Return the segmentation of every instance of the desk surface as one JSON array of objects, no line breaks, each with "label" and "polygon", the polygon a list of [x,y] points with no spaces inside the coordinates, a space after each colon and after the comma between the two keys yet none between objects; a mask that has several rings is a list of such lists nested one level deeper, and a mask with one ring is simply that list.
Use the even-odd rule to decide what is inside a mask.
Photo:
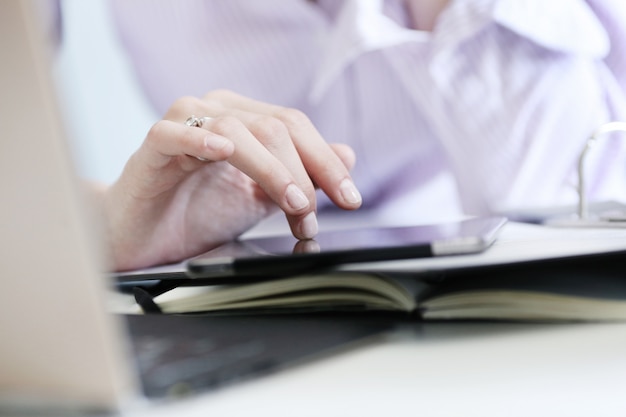
[{"label": "desk surface", "polygon": [[550,325],[486,323],[427,323],[409,326],[387,335],[379,341],[350,351],[188,400],[147,410],[136,415],[166,416],[244,415],[267,416],[288,415],[311,416],[369,416],[418,414],[428,416],[524,416],[535,415],[558,416],[626,416],[626,324],[588,324]]},{"label": "desk surface", "polygon": [[[606,324],[439,323],[408,324],[369,343],[342,353],[303,364],[272,375],[233,385],[199,397],[137,412],[136,416],[207,416],[253,415],[339,416],[421,415],[430,416],[625,416],[626,410],[626,323]],[[532,249],[532,257],[537,254],[537,242],[550,257],[565,252],[614,250],[626,247],[626,231],[573,231],[541,230],[529,226],[517,229],[509,228],[490,256]]]}]

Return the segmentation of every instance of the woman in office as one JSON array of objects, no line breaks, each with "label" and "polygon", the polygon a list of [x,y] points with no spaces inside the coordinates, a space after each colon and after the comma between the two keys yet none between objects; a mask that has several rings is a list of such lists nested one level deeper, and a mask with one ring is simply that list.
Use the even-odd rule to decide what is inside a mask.
[{"label": "woman in office", "polygon": [[[350,144],[359,159],[351,174],[362,195],[364,207],[409,220],[432,221],[467,213],[483,214],[529,206],[546,206],[576,202],[576,161],[586,139],[595,128],[606,121],[626,118],[626,48],[620,47],[626,38],[626,13],[617,0],[536,1],[474,0],[448,2],[444,0],[278,0],[261,2],[234,0],[221,2],[152,0],[111,1],[117,27],[145,92],[166,120],[157,124],[120,179],[108,192],[108,201],[122,200],[138,187],[152,197],[125,214],[110,203],[114,246],[119,254],[131,254],[148,241],[156,250],[140,264],[163,262],[190,255],[208,247],[207,234],[219,238],[233,236],[266,214],[269,199],[287,212],[295,236],[307,237],[315,233],[315,208],[331,204],[323,198],[315,202],[311,184],[318,184],[336,205],[355,209],[361,200],[345,169],[355,160],[347,148],[326,148],[322,139]],[[591,198],[626,198],[626,176],[621,168],[626,157],[626,141],[604,141],[595,149],[588,168]],[[152,163],[149,153],[158,144],[176,144],[179,154],[227,161],[257,181],[240,188],[232,188],[244,175],[224,163],[208,163],[189,157],[173,171],[175,179],[193,169],[192,179],[178,182],[164,194],[151,191],[170,184],[169,165]],[[210,155],[184,146],[190,133],[168,130],[169,121],[188,132],[213,132],[206,148],[215,148]],[[284,168],[275,173],[255,151],[259,142]],[[186,199],[177,196],[202,196],[204,204],[182,210]],[[226,210],[206,179],[218,178],[214,190],[226,194]],[[118,225],[140,230],[127,243],[120,238],[130,234]],[[192,99],[178,100],[183,95],[201,96],[202,105],[189,105]],[[163,223],[157,215],[180,214]],[[180,233],[182,220],[188,220],[189,232]],[[226,215],[218,225],[216,212]],[[139,266],[120,261],[122,267]],[[260,200],[256,184],[264,191]]]}]

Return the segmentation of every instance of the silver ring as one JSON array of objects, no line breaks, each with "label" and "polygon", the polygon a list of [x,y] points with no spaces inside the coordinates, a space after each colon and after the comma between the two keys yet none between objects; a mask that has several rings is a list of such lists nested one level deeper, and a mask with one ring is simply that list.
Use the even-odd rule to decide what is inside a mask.
[{"label": "silver ring", "polygon": [[189,126],[190,127],[201,127],[207,122],[212,119],[211,117],[207,117],[207,116],[199,118],[193,115],[192,115],[185,121],[185,125]]},{"label": "silver ring", "polygon": [[[204,124],[205,123],[212,119],[211,117],[207,117],[207,116],[199,118],[193,115],[192,115],[185,121],[185,125],[191,127],[197,127],[201,128]],[[196,156],[194,157],[199,160],[204,162],[208,162],[208,160],[204,158]]]}]

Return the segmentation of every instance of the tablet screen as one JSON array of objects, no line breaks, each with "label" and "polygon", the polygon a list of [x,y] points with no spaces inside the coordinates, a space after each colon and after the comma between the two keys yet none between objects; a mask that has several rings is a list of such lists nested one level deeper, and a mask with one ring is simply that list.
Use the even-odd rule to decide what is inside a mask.
[{"label": "tablet screen", "polygon": [[481,252],[492,244],[506,219],[501,217],[487,217],[440,224],[394,227],[383,227],[325,231],[318,234],[315,239],[299,241],[290,235],[240,240],[222,246],[201,256],[187,262],[188,271],[193,277],[204,278],[239,275],[292,274],[349,263],[474,253]]}]

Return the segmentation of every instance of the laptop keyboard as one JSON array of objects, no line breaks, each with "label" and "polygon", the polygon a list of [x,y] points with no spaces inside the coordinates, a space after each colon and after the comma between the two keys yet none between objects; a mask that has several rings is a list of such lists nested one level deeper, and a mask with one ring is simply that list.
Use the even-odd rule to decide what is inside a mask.
[{"label": "laptop keyboard", "polygon": [[254,316],[177,315],[126,315],[132,346],[145,395],[150,398],[167,397],[179,397],[213,389],[245,379],[262,376],[293,364],[322,357],[333,352],[355,347],[393,328],[398,316],[346,315],[295,315],[279,314]]}]

